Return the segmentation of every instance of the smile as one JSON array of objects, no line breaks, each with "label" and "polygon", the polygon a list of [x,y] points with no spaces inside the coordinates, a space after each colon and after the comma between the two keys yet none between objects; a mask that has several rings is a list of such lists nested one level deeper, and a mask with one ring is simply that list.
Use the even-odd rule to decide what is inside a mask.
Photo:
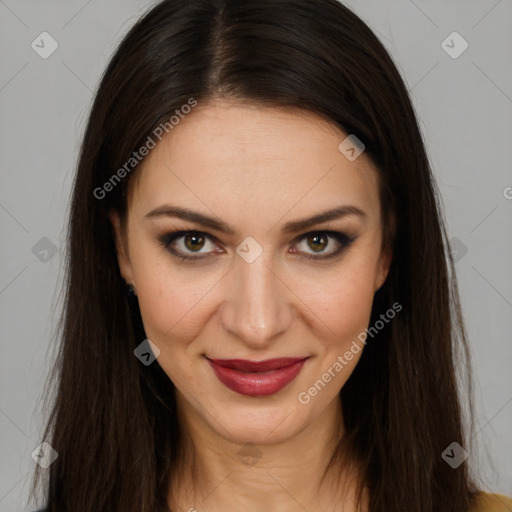
[{"label": "smile", "polygon": [[244,395],[251,396],[267,396],[278,392],[291,382],[300,372],[305,362],[310,357],[304,357],[300,358],[285,358],[271,359],[263,361],[252,361],[237,359],[207,359],[215,374],[220,381],[231,390]]}]

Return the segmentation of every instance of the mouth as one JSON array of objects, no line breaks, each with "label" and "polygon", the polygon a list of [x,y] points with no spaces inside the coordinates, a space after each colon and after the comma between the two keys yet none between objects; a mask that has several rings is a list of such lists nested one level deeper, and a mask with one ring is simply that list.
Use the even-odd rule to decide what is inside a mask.
[{"label": "mouth", "polygon": [[261,361],[253,361],[238,359],[214,359],[206,358],[220,382],[233,391],[248,396],[267,396],[278,392],[294,380],[301,370],[309,356],[305,357],[293,358],[289,357],[272,359]]}]

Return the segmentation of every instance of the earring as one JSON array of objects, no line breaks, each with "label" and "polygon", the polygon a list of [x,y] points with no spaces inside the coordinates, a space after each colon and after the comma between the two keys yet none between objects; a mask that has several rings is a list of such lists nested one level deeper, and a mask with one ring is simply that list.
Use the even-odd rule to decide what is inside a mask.
[{"label": "earring", "polygon": [[125,280],[125,288],[126,292],[125,292],[128,297],[131,297],[136,296],[135,288],[134,287],[131,283],[127,283]]}]

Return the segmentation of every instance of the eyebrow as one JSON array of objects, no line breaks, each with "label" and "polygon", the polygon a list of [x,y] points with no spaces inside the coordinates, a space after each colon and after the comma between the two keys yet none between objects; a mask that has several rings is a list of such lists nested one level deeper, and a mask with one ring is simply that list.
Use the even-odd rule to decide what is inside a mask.
[{"label": "eyebrow", "polygon": [[[146,218],[165,217],[165,216],[174,217],[197,223],[215,230],[228,234],[234,234],[235,230],[225,223],[214,218],[186,208],[166,204],[156,208],[145,215]],[[315,225],[340,218],[351,216],[355,216],[360,218],[366,222],[368,217],[366,213],[358,207],[349,205],[345,205],[324,211],[311,217],[288,222],[284,224],[281,230],[284,233],[293,233],[307,229]]]}]

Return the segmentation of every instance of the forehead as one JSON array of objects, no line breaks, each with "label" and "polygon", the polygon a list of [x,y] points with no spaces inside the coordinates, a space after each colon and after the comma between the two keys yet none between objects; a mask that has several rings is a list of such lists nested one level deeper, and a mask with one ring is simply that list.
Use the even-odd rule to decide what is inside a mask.
[{"label": "forehead", "polygon": [[267,107],[223,100],[197,106],[175,126],[149,154],[138,168],[133,191],[133,206],[147,211],[161,204],[170,203],[186,207],[200,206],[203,210],[207,208],[222,216],[222,211],[232,220],[234,211],[238,217],[257,212],[260,220],[266,215],[275,222],[289,211],[302,214],[345,204],[353,204],[365,210],[369,216],[378,216],[379,205],[377,171],[364,153],[354,161],[350,161],[339,151],[338,146],[347,136],[338,127],[317,115],[304,110]]}]

